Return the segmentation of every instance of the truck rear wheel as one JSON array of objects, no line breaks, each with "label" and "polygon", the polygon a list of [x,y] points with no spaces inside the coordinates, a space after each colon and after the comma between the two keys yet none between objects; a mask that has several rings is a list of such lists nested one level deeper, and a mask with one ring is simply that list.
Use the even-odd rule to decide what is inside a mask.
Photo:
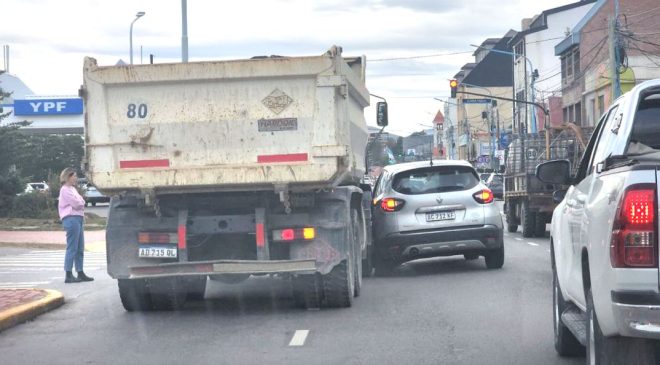
[{"label": "truck rear wheel", "polygon": [[357,297],[361,294],[362,276],[362,272],[363,268],[362,263],[362,254],[363,238],[361,227],[359,223],[359,216],[357,210],[353,209],[351,211],[351,228],[349,233],[351,240],[349,243],[354,249],[354,253],[353,257],[355,257],[354,264],[354,296]]},{"label": "truck rear wheel", "polygon": [[118,282],[119,293],[122,304],[125,309],[130,312],[137,311],[146,311],[151,309],[151,300],[145,280],[137,279],[119,279]]},{"label": "truck rear wheel", "polygon": [[296,306],[308,309],[316,309],[320,308],[322,296],[321,287],[319,277],[316,273],[311,275],[298,275],[292,278],[292,286],[293,296]]},{"label": "truck rear wheel", "polygon": [[518,228],[518,225],[515,211],[516,207],[514,202],[512,201],[511,201],[506,204],[506,212],[507,230],[508,232],[513,233],[517,232]]},{"label": "truck rear wheel", "polygon": [[163,278],[161,279],[153,279],[149,284],[149,290],[151,295],[152,309],[154,310],[169,311],[181,309],[185,304],[187,295],[187,291],[182,287],[180,281],[175,278]]},{"label": "truck rear wheel", "polygon": [[530,210],[529,206],[529,202],[525,200],[522,204],[521,209],[521,217],[522,233],[523,237],[530,238],[528,237],[533,237],[536,232],[536,214]]},{"label": "truck rear wheel", "polygon": [[354,284],[355,284],[354,271],[355,266],[353,262],[353,253],[350,249],[347,258],[333,268],[327,275],[323,275],[323,289],[326,306],[332,308],[351,307],[355,291]]},{"label": "truck rear wheel", "polygon": [[545,237],[546,229],[546,225],[545,214],[541,213],[537,213],[535,217],[535,236],[540,237]]}]

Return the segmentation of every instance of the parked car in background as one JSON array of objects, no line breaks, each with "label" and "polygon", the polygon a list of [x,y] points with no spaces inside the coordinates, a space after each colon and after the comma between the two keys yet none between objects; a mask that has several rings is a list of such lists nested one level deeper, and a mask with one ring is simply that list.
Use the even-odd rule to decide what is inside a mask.
[{"label": "parked car in background", "polygon": [[493,194],[480,180],[476,171],[467,161],[425,161],[386,166],[375,185],[373,205],[374,263],[376,274],[381,276],[390,274],[398,264],[420,258],[441,256],[462,255],[469,260],[484,256],[488,268],[502,268],[504,261],[503,228],[502,218],[495,204]]},{"label": "parked car in background", "polygon": [[49,187],[47,183],[43,182],[33,182],[31,183],[27,183],[24,192],[25,194],[38,192],[42,192],[44,193],[49,191]]},{"label": "parked car in background", "polygon": [[554,211],[551,226],[551,257],[554,287],[553,291],[555,348],[560,355],[576,355],[586,347],[588,364],[660,364],[660,301],[658,221],[659,206],[660,146],[660,79],[642,83],[615,101],[599,122],[589,142],[575,175],[571,175],[571,162],[567,160],[555,160],[539,165],[536,170],[536,177],[545,184],[570,185],[569,189],[555,191],[555,201],[561,201]]},{"label": "parked car in background", "polygon": [[95,206],[99,203],[110,203],[110,197],[106,196],[99,192],[95,186],[87,184],[84,191],[84,197],[86,205],[90,205]]}]

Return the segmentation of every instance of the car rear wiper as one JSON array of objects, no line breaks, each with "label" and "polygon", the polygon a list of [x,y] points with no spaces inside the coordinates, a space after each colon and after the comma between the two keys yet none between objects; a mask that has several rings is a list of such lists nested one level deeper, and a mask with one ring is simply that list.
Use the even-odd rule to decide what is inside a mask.
[{"label": "car rear wiper", "polygon": [[627,155],[610,155],[603,161],[603,165],[601,171],[606,171],[612,169],[617,168],[634,165],[640,162],[639,161],[631,158]]}]

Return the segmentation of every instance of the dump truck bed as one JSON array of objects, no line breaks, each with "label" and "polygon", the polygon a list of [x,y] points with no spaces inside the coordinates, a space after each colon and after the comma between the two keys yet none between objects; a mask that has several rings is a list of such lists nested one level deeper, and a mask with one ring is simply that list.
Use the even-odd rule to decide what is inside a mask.
[{"label": "dump truck bed", "polygon": [[91,58],[85,59],[83,96],[85,104],[86,171],[90,179],[100,190],[108,193],[134,190],[173,193],[205,191],[269,190],[283,186],[292,191],[329,187],[358,181],[364,173],[364,154],[368,135],[363,110],[369,104],[369,95],[364,85],[364,58],[342,59],[340,49],[334,47],[324,55],[311,57],[272,57],[246,60],[101,67]]}]

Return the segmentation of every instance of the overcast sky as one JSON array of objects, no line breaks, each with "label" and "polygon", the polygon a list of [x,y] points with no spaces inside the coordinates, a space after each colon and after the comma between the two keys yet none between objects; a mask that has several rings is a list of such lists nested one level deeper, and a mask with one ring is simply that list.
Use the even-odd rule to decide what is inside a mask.
[{"label": "overcast sky", "polygon": [[[574,2],[570,0],[346,0],[341,1],[321,0],[302,1],[298,0],[232,1],[188,0],[189,60],[248,58],[257,55],[312,55],[324,53],[333,43],[342,46],[346,55],[367,55],[367,86],[372,93],[386,97],[390,105],[390,132],[404,134],[424,128],[419,124],[429,124],[442,104],[433,100],[433,96],[446,97],[449,91],[447,79],[451,78],[463,64],[473,60],[471,44],[480,43],[487,37],[502,37],[509,29],[520,30],[520,19],[535,15],[546,9]],[[142,45],[145,64],[150,53],[155,55],[156,62],[180,61],[181,19],[180,0],[3,0],[0,6],[1,17],[0,42],[11,46],[10,72],[18,76],[38,95],[76,94],[82,80],[83,56],[93,56],[103,65],[115,64],[119,58],[129,62],[129,26],[138,10],[147,14],[134,25],[134,62],[139,64]],[[376,61],[385,58],[407,57],[452,52],[465,52],[458,55],[393,61]],[[368,109],[367,122],[374,125],[374,110]]]}]

